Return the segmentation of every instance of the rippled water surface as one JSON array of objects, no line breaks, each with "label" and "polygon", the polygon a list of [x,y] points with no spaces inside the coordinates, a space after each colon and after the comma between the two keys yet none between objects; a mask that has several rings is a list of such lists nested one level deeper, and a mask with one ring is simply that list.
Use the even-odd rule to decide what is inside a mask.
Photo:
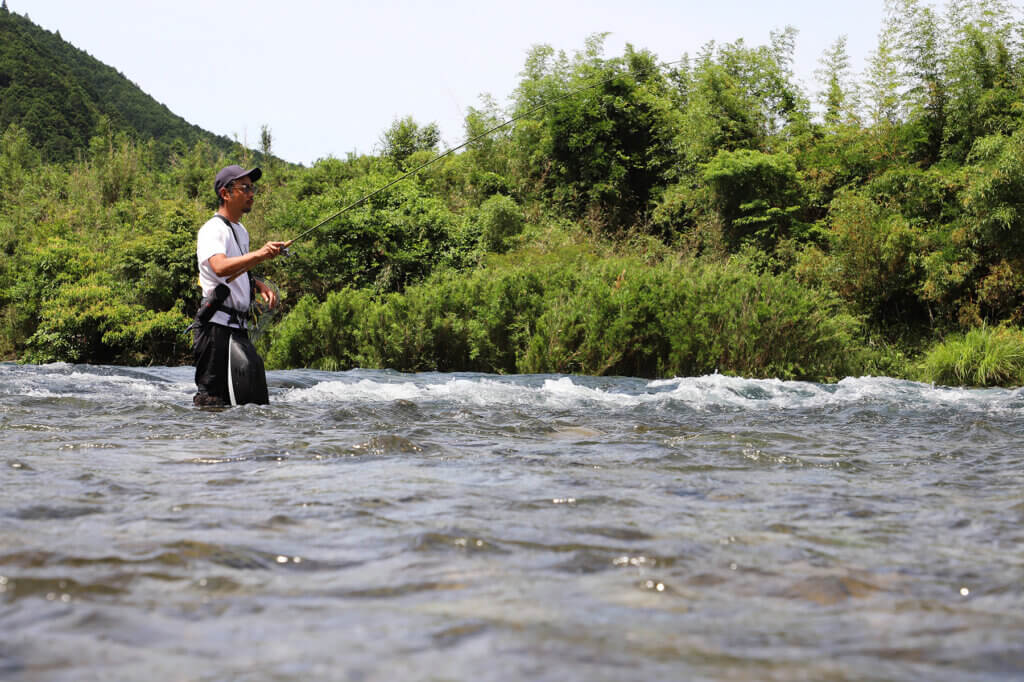
[{"label": "rippled water surface", "polygon": [[210,411],[192,408],[192,369],[0,365],[0,680],[671,680],[1020,679],[1024,674],[1024,397],[1020,391],[949,389],[886,379],[848,379],[833,385],[707,377],[658,381],[612,378],[292,371],[270,372],[271,405]]}]

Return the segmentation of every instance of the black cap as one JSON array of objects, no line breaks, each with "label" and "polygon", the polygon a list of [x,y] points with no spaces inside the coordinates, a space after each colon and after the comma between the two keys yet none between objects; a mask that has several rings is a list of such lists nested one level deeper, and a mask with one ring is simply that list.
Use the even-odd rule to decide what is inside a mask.
[{"label": "black cap", "polygon": [[248,176],[254,182],[258,181],[262,175],[261,169],[257,167],[247,171],[238,165],[230,165],[223,168],[217,173],[214,185],[215,192],[219,198],[220,190],[233,181],[243,177]]}]

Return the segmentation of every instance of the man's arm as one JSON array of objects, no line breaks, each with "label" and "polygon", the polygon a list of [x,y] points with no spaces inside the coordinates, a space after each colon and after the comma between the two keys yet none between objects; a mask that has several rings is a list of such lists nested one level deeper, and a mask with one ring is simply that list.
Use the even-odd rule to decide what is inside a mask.
[{"label": "man's arm", "polygon": [[279,255],[291,242],[272,241],[267,243],[257,251],[252,251],[241,256],[229,257],[222,253],[214,254],[208,261],[211,268],[217,276],[227,279],[231,279],[249,270],[256,265]]}]

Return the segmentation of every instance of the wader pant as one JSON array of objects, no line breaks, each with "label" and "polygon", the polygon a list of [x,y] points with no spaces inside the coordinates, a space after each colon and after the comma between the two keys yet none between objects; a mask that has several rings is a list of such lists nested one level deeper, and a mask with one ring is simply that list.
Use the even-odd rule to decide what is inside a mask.
[{"label": "wader pant", "polygon": [[233,328],[213,323],[206,323],[195,327],[193,331],[194,340],[193,351],[195,368],[195,381],[198,390],[193,399],[194,404],[199,406],[210,405],[230,405],[228,386],[228,359],[229,343],[232,333],[244,335],[248,339],[248,332],[243,329]]}]

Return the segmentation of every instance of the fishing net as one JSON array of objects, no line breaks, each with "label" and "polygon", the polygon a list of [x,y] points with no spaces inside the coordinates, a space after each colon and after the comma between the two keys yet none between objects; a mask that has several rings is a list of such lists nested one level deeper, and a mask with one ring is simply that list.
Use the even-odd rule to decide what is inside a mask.
[{"label": "fishing net", "polygon": [[264,301],[262,296],[256,293],[250,306],[250,317],[247,325],[250,339],[254,341],[264,333],[277,315],[281,308],[282,296],[279,289],[274,283],[266,279],[253,277],[273,291],[277,300],[277,305],[272,308]]}]

